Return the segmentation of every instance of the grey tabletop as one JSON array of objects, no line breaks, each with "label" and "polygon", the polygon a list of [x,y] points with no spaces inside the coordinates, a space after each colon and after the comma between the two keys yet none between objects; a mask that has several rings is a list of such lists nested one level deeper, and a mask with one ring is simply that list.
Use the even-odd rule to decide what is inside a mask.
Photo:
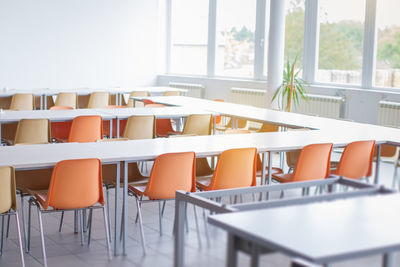
[{"label": "grey tabletop", "polygon": [[400,233],[399,229],[400,221],[400,194],[387,194],[389,195],[370,196],[325,202],[268,209],[209,216],[209,222],[224,229],[233,234],[267,248],[282,252],[290,256],[302,258],[318,264],[329,263],[354,258],[400,250]]}]

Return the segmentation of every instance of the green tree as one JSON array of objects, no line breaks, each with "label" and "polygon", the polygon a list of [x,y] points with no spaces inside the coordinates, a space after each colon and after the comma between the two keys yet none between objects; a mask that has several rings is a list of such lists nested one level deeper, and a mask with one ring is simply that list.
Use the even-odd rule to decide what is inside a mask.
[{"label": "green tree", "polygon": [[400,68],[400,27],[395,27],[393,26],[389,28],[379,32],[378,34],[381,36],[380,41],[378,45],[378,49],[377,56],[380,65],[384,65],[388,66],[392,68]]}]

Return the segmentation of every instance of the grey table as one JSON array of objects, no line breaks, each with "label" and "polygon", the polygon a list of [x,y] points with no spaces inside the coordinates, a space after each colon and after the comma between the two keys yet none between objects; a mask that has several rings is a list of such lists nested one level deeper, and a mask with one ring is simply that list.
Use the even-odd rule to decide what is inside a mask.
[{"label": "grey table", "polygon": [[[330,263],[378,254],[383,254],[382,266],[394,266],[392,252],[400,249],[400,233],[399,229],[400,221],[400,194],[387,194],[383,195],[366,196],[332,201],[257,210],[209,216],[209,222],[227,231],[228,239],[227,266],[233,267],[237,265],[237,251],[246,246],[251,248],[252,266],[258,266],[258,257],[261,252],[280,252],[292,257],[298,257],[311,263],[326,266]],[[294,263],[292,266],[301,266]]]}]

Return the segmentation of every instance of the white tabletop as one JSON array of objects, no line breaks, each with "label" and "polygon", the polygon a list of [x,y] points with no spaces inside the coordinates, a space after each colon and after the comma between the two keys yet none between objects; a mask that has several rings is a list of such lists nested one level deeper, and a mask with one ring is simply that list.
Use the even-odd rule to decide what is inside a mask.
[{"label": "white tabletop", "polygon": [[98,111],[93,109],[74,109],[70,110],[39,110],[25,111],[3,110],[0,114],[0,123],[4,123],[17,122],[22,119],[49,119],[52,121],[60,121],[71,120],[78,116],[83,116],[96,115],[100,116],[105,120],[110,120],[116,117],[111,114],[107,113]]},{"label": "white tabletop", "polygon": [[126,108],[104,109],[94,109],[97,111],[102,113],[106,113],[114,116],[120,119],[125,119],[133,115],[138,116],[155,116],[158,118],[179,118],[186,117],[193,114],[199,115],[206,114],[210,114],[217,115],[209,111],[204,111],[206,110],[196,108],[180,107],[165,107],[163,108]]},{"label": "white tabletop", "polygon": [[229,232],[268,248],[320,264],[367,255],[382,253],[400,249],[400,233],[398,229],[400,222],[400,214],[396,211],[400,210],[400,194],[395,194],[359,197],[334,201],[259,210],[216,215],[209,217],[210,222],[223,228]]}]

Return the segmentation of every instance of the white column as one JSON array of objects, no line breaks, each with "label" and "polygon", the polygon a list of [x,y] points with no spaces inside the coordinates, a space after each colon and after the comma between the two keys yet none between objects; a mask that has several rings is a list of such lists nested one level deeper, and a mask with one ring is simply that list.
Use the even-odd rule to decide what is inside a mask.
[{"label": "white column", "polygon": [[286,0],[270,0],[270,20],[268,54],[268,64],[267,87],[267,103],[270,108],[278,108],[277,101],[271,102],[272,98],[277,88],[278,88],[282,81],[284,59],[285,31],[285,10]]}]

